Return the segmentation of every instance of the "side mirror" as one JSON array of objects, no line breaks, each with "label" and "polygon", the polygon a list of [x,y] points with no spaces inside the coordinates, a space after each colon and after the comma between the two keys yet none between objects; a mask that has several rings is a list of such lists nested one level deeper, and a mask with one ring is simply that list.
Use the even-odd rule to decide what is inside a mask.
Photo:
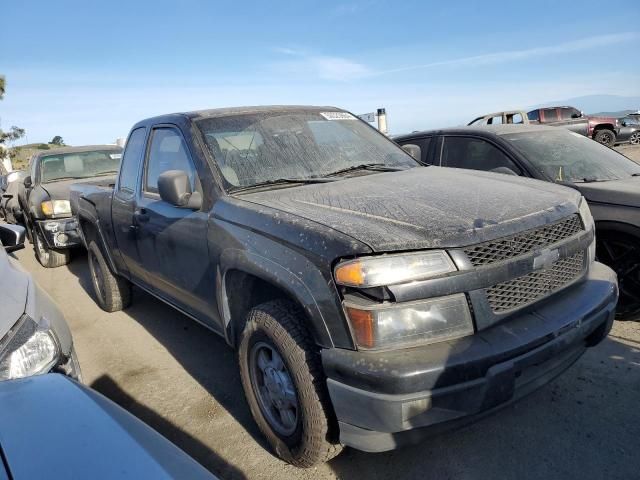
[{"label": "side mirror", "polygon": [[25,228],[21,226],[15,225],[2,224],[0,227],[0,241],[4,247],[6,252],[12,252],[24,248],[25,236]]},{"label": "side mirror", "polygon": [[583,116],[582,113],[573,113],[571,116],[571,118],[575,119],[580,118]]},{"label": "side mirror", "polygon": [[188,175],[183,170],[169,170],[162,173],[158,179],[158,189],[161,199],[175,206],[182,208],[188,208],[194,210],[200,209],[202,205],[202,195],[198,192],[192,192]]},{"label": "side mirror", "polygon": [[504,174],[518,176],[518,175],[515,171],[508,167],[498,167],[490,170],[491,172]]},{"label": "side mirror", "polygon": [[26,176],[23,182],[24,187],[27,188],[27,189],[32,187],[32,181],[31,176]]},{"label": "side mirror", "polygon": [[421,163],[421,147],[417,145],[413,144],[406,144],[402,146],[403,151],[404,150],[416,160]]}]

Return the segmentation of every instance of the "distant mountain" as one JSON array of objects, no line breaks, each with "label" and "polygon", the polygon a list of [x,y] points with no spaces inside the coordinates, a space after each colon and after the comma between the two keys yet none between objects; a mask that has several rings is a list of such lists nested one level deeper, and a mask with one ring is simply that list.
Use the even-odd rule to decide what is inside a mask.
[{"label": "distant mountain", "polygon": [[638,111],[636,110],[620,110],[622,111],[602,112],[598,112],[590,113],[590,115],[597,116],[604,116],[618,118],[624,117],[632,113],[636,113]]},{"label": "distant mountain", "polygon": [[573,106],[586,113],[590,114],[593,112],[604,112],[617,113],[628,110],[637,111],[640,107],[640,96],[622,96],[601,94],[603,95],[590,95],[577,97],[561,100],[556,100],[547,102],[529,107],[530,109],[556,105],[568,105]]}]

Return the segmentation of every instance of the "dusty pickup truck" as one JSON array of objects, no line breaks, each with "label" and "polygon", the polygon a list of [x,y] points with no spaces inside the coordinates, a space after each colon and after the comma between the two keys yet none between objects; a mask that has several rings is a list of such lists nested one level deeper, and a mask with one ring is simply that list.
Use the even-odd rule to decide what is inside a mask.
[{"label": "dusty pickup truck", "polygon": [[247,107],[166,115],[141,121],[130,132],[115,188],[77,184],[72,186],[72,207],[89,253],[89,265],[97,301],[107,312],[125,308],[130,302],[133,283],[224,337],[230,346],[237,348],[241,380],[253,417],[278,456],[302,468],[333,457],[345,444],[366,451],[385,451],[505,405],[551,380],[606,336],[612,324],[618,294],[615,273],[594,260],[594,224],[587,204],[577,191],[553,184],[491,173],[424,167],[380,133],[348,112],[330,107]]}]

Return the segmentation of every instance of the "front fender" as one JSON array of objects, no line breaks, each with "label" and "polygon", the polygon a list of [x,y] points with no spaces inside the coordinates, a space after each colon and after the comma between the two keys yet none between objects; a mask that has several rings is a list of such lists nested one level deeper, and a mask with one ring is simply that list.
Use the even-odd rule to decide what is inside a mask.
[{"label": "front fender", "polygon": [[[333,290],[333,283],[324,277],[318,267],[297,252],[280,245],[274,245],[269,249],[270,259],[256,252],[232,248],[223,250],[220,259],[220,271],[217,277],[219,297],[218,302],[225,329],[228,333],[231,318],[226,289],[226,276],[229,271],[236,270],[256,277],[277,287],[299,303],[305,311],[308,321],[308,327],[318,345],[328,348],[335,346],[346,348],[354,348],[346,325],[339,310],[340,306]],[[283,267],[285,262],[290,268]]]}]

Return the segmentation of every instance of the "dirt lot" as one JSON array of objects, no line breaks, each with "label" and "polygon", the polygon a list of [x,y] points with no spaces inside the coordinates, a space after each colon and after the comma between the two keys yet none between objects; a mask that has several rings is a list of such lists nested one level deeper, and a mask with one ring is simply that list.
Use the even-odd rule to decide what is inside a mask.
[{"label": "dirt lot", "polygon": [[[427,440],[418,445],[393,452],[372,455],[350,450],[328,464],[309,470],[299,470],[283,463],[270,454],[253,422],[244,400],[234,354],[220,338],[147,294],[136,289],[133,305],[124,312],[109,314],[100,310],[92,299],[86,257],[78,254],[69,266],[51,270],[40,267],[35,260],[32,247],[15,253],[24,266],[61,306],[72,329],[85,381],[135,414],[178,445],[213,472],[224,478],[309,478],[446,478],[481,479],[504,478],[535,479],[541,478],[622,479],[637,478],[640,471],[640,322],[617,322],[609,338],[602,344],[591,350],[556,381],[518,403],[465,429]],[[640,147],[623,152],[640,160]]]}]

